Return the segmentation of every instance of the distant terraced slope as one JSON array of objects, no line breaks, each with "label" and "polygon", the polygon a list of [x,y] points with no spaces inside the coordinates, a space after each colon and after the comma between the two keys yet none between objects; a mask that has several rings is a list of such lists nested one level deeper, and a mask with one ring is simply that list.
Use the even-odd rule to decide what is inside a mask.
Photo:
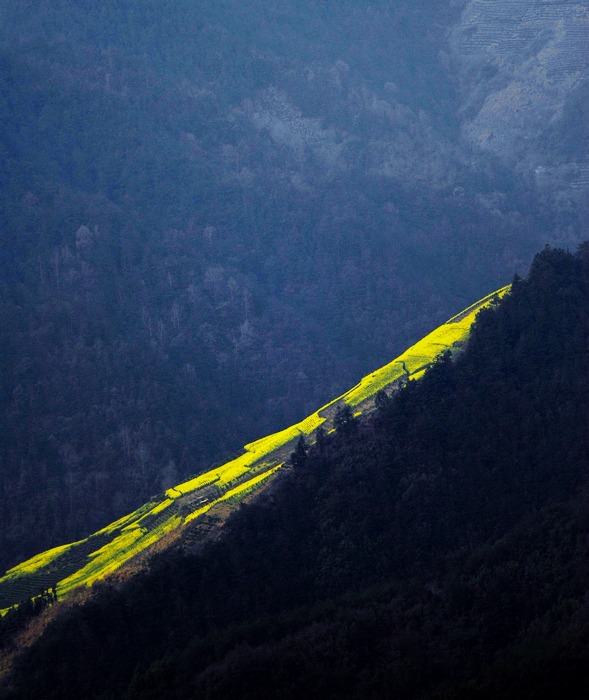
[{"label": "distant terraced slope", "polygon": [[566,124],[558,125],[567,106],[575,92],[586,88],[589,77],[589,4],[578,0],[467,0],[460,21],[450,33],[450,47],[461,77],[463,96],[462,119],[463,134],[470,143],[509,160],[513,159],[535,174],[541,186],[547,179],[560,181],[569,190],[589,190],[589,164],[585,154],[563,160],[558,150],[551,152],[543,136],[554,128],[567,131]]},{"label": "distant terraced slope", "polygon": [[373,410],[375,395],[381,390],[393,390],[406,381],[420,378],[431,363],[444,351],[459,351],[468,338],[471,326],[479,310],[509,292],[508,286],[485,297],[445,323],[388,364],[364,378],[354,387],[300,422],[284,430],[246,445],[241,456],[168,490],[155,499],[85,539],[46,551],[11,569],[0,580],[0,612],[5,612],[11,606],[51,588],[61,598],[108,575],[161,539],[164,535],[201,516],[221,503],[238,502],[245,496],[265,484],[283,465],[294,448],[295,442],[301,434],[312,444],[318,427],[333,430],[333,420],[339,407],[347,405],[355,409],[356,414]]}]

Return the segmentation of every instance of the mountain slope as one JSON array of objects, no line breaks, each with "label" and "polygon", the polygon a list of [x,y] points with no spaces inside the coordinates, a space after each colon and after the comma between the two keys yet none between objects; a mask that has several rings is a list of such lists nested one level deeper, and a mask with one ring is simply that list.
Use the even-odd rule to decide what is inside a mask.
[{"label": "mountain slope", "polygon": [[473,304],[424,338],[390,363],[361,380],[355,387],[298,423],[280,432],[247,444],[243,455],[183,483],[170,488],[162,495],[85,539],[41,553],[9,570],[0,581],[0,614],[5,614],[10,606],[49,590],[59,598],[111,574],[133,557],[162,540],[168,533],[208,512],[217,505],[237,501],[261,486],[276,473],[293,450],[297,439],[302,436],[313,443],[320,428],[332,431],[337,411],[346,406],[354,409],[357,414],[374,409],[374,397],[381,390],[393,390],[406,381],[419,379],[442,352],[462,350],[478,312],[499,300],[510,290],[505,287]]},{"label": "mountain slope", "polygon": [[22,652],[6,690],[7,697],[218,698],[355,698],[399,696],[405,698],[505,698],[583,697],[589,688],[586,612],[589,447],[587,443],[589,380],[589,249],[586,245],[576,256],[548,248],[536,257],[526,281],[517,279],[501,303],[480,313],[466,349],[454,362],[442,357],[420,382],[410,382],[392,397],[379,396],[377,411],[361,420],[349,420],[308,450],[266,496],[235,512],[220,539],[193,548],[186,527],[186,541],[154,558],[147,569],[118,587],[104,587],[78,606],[63,607],[30,650]]},{"label": "mountain slope", "polygon": [[225,463],[253,435],[267,435],[295,422],[407,347],[453,312],[525,269],[534,252],[545,243],[574,247],[584,237],[587,150],[586,9],[580,2],[414,0],[208,0],[144,1],[0,0],[0,329],[0,489],[7,506],[0,510],[0,569],[9,568],[42,550],[84,538],[192,474],[195,466]]},{"label": "mountain slope", "polygon": [[[587,108],[587,67],[589,63],[589,9],[584,2],[555,3],[518,0],[509,3],[469,0],[464,3],[461,17],[452,30],[449,43],[462,84],[462,129],[465,139],[530,173],[540,187],[574,200],[576,191],[585,192],[589,181],[589,167],[586,134],[580,138],[577,130],[583,121],[582,110]],[[487,76],[473,89],[474,75]],[[563,153],[568,151],[572,158],[563,159]]]}]

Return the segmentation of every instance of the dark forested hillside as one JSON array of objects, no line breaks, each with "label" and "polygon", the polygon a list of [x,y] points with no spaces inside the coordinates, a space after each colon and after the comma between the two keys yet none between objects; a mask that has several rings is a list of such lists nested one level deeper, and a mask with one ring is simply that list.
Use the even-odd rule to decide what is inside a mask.
[{"label": "dark forested hillside", "polygon": [[455,362],[445,356],[418,382],[410,383],[395,396],[379,395],[377,412],[365,420],[340,415],[337,434],[323,437],[307,451],[301,449],[273,491],[233,515],[221,538],[196,552],[181,546],[153,560],[151,570],[132,579],[123,587],[97,590],[91,601],[63,612],[30,650],[21,656],[6,697],[221,698],[354,698],[399,696],[405,698],[584,697],[589,688],[586,584],[589,571],[586,544],[588,531],[589,251],[586,243],[576,255],[548,248],[536,256],[526,280],[515,278],[512,292],[496,307],[480,312],[466,350]]},{"label": "dark forested hillside", "polygon": [[[7,567],[38,551],[90,533],[175,482],[226,458],[245,442],[297,420],[386,361],[463,305],[504,284],[546,242],[574,246],[582,239],[587,151],[583,115],[587,102],[583,3],[570,3],[539,12],[530,31],[530,12],[507,18],[514,29],[509,43],[496,42],[495,30],[507,22],[502,3],[376,0],[364,3],[254,0],[144,1],[0,0],[0,322],[2,346],[0,371],[0,568]],[[539,112],[500,97],[513,84],[520,94],[544,94]]]}]

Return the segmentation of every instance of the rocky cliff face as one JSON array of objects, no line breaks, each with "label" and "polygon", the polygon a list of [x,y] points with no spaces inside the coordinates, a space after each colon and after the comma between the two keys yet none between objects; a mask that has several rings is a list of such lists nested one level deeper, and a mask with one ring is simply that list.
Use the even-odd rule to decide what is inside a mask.
[{"label": "rocky cliff face", "polygon": [[589,159],[586,136],[578,140],[579,131],[587,132],[588,126],[582,115],[587,109],[589,93],[587,89],[589,62],[589,8],[585,2],[521,0],[471,0],[465,3],[459,22],[450,30],[449,43],[452,60],[460,82],[461,102],[461,127],[463,136],[473,147],[485,150],[529,173],[545,189],[554,188],[557,194],[573,196],[589,189]]}]

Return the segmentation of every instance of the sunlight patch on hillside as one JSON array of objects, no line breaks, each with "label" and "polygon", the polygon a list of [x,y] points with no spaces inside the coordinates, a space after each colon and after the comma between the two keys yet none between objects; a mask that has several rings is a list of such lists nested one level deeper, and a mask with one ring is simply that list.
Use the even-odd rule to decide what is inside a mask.
[{"label": "sunlight patch on hillside", "polygon": [[328,433],[333,432],[333,420],[339,408],[345,404],[356,409],[354,416],[370,411],[375,394],[384,389],[393,390],[409,380],[419,379],[443,351],[458,352],[464,347],[478,311],[509,293],[509,285],[475,303],[419,341],[390,363],[365,377],[354,387],[293,426],[247,444],[241,456],[167,490],[162,495],[83,540],[46,551],[9,570],[0,581],[0,614],[24,599],[40,595],[40,590],[56,587],[58,597],[62,598],[80,587],[88,586],[112,573],[138,554],[146,550],[168,533],[197,519],[221,503],[236,503],[265,484],[285,464],[301,434],[312,444],[318,428],[324,426]]}]

